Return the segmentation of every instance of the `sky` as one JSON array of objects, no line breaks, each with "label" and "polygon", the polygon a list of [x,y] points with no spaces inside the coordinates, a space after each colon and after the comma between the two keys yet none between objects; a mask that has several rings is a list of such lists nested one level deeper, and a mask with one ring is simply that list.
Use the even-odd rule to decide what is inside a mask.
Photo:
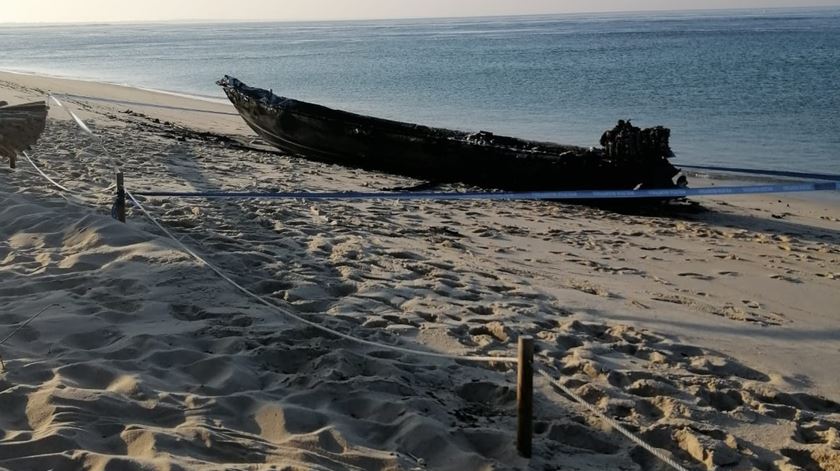
[{"label": "sky", "polygon": [[840,0],[741,0],[736,3],[731,0],[232,0],[6,0],[0,7],[0,23],[28,23],[140,21],[217,20],[322,20],[483,16],[531,14],[696,9],[761,8],[808,6],[840,6]]}]

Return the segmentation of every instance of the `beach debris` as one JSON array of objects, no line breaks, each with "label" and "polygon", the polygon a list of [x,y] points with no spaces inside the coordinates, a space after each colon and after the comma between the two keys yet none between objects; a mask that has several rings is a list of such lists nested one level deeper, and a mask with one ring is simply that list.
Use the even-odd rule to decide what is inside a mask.
[{"label": "beach debris", "polygon": [[46,102],[37,102],[18,105],[8,106],[6,102],[0,102],[0,155],[13,159],[19,153],[30,148],[37,140],[45,129],[48,109]]}]

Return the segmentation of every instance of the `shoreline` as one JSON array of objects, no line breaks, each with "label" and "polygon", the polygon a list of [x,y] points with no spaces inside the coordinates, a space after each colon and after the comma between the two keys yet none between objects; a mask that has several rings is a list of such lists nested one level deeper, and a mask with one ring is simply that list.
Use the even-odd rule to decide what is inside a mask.
[{"label": "shoreline", "polygon": [[234,106],[225,98],[198,94],[190,92],[150,88],[126,83],[111,82],[99,79],[87,78],[42,72],[25,70],[0,69],[0,74],[8,74],[21,76],[23,77],[53,79],[60,81],[77,82],[82,82],[94,85],[104,85],[117,87],[121,87],[127,89],[127,93],[131,93],[130,90],[144,91],[161,95],[165,95],[192,100],[230,106]]},{"label": "shoreline", "polygon": [[[837,345],[840,296],[840,202],[781,195],[699,198],[702,208],[671,213],[637,214],[550,203],[432,202],[224,202],[147,199],[143,204],[183,241],[258,295],[332,328],[366,339],[447,354],[510,355],[519,334],[536,337],[539,362],[585,399],[679,461],[694,466],[799,467],[840,460],[836,435],[840,410],[840,379],[828,365],[840,363]],[[63,308],[35,322],[0,351],[9,368],[0,373],[0,399],[14,405],[0,412],[0,467],[104,467],[112,459],[161,470],[170,465],[216,470],[220,463],[268,463],[300,470],[329,462],[329,470],[354,466],[385,471],[420,468],[418,457],[431,469],[520,469],[530,465],[514,451],[514,376],[506,367],[477,368],[360,348],[285,319],[232,291],[223,280],[196,264],[133,210],[126,226],[110,219],[112,173],[96,146],[65,117],[55,113],[33,154],[44,170],[81,195],[81,202],[65,201],[29,169],[0,170],[0,329],[16,325],[48,302],[60,302]],[[181,110],[70,101],[124,168],[129,188],[358,190],[404,185],[407,179],[309,162],[237,147],[213,136],[232,136],[245,142],[253,135],[238,116],[199,112],[230,110],[222,105],[104,84],[0,73],[0,99],[25,101],[47,91],[185,108]],[[562,461],[583,470],[652,467],[650,459],[542,382],[536,382],[538,431],[531,466],[540,469]]]},{"label": "shoreline", "polygon": [[[222,93],[212,95],[180,90],[159,89],[152,86],[135,85],[123,82],[113,82],[101,79],[91,78],[81,78],[67,75],[33,71],[0,69],[0,74],[8,74],[36,78],[53,79],[57,81],[78,82],[88,83],[92,86],[99,84],[124,88],[127,94],[132,94],[131,90],[146,91],[161,96],[169,96],[224,105],[234,111],[232,106]],[[478,132],[482,126],[469,126],[462,123],[456,124],[443,124],[418,119],[417,124],[432,127],[441,127],[469,132]],[[731,165],[717,161],[713,165],[738,167],[742,166],[760,170],[764,168],[759,158],[754,156],[742,164],[735,163]],[[832,168],[826,167],[821,163],[820,169],[815,172],[827,174],[840,175],[840,168]],[[676,167],[682,163],[686,165],[701,165],[705,163],[694,155],[688,162],[675,162]],[[498,135],[514,136],[523,136],[513,131],[494,132],[492,126],[486,129]],[[351,112],[365,114],[365,112],[348,107],[324,105],[326,106]],[[556,142],[562,140],[551,137],[539,137],[531,136],[530,139],[549,142]],[[575,142],[568,141],[564,143],[587,147],[594,142],[579,140]],[[401,116],[387,116],[387,119],[403,122],[412,121]],[[791,167],[783,167],[774,170],[801,171],[801,168]],[[755,176],[753,181],[764,181],[763,177]],[[689,149],[688,154],[696,154],[696,149]],[[316,99],[309,99],[308,102],[321,103]],[[588,133],[589,137],[598,133]]]},{"label": "shoreline", "polygon": [[[172,114],[159,111],[173,105],[167,104],[164,99],[170,97],[179,102],[183,107],[174,111],[188,111],[192,104],[198,110],[239,117],[232,104],[227,99],[192,94],[187,92],[170,91],[94,80],[31,72],[0,70],[0,80],[8,80],[10,75],[40,85],[45,85],[52,90],[59,90],[59,94],[69,94],[60,90],[83,90],[91,92],[86,96],[70,93],[72,99],[84,102],[86,100],[101,104],[139,108],[146,115],[163,120],[172,119]],[[687,169],[683,173],[712,183],[721,182],[730,182],[738,184],[769,183],[779,183],[811,180],[781,177],[753,175],[703,170]],[[232,130],[234,134],[243,137],[256,137],[252,130],[246,127],[239,127]],[[203,129],[204,122],[200,120],[193,120],[183,123],[198,129],[196,130],[214,132],[212,128]],[[817,198],[823,200],[827,199],[832,200],[836,197],[840,202],[840,192],[820,192]],[[144,97],[153,97],[147,104],[137,100]],[[221,105],[227,109],[217,107],[207,108],[201,104]],[[52,112],[51,117],[62,119]],[[676,167],[680,167],[680,162],[673,162]]]},{"label": "shoreline", "polygon": [[[108,83],[11,72],[0,72],[0,80],[12,84],[23,82],[30,88],[59,95],[89,96],[107,100],[128,101],[137,104],[129,105],[117,103],[102,103],[98,105],[112,116],[129,109],[163,121],[167,121],[201,131],[212,132],[226,135],[255,136],[235,112],[230,104],[215,100],[206,100],[183,94],[174,94],[135,87]],[[69,104],[76,105],[74,109],[83,119],[95,116],[101,119],[101,114],[91,114],[84,108],[77,105],[82,100],[72,99]],[[50,118],[62,120],[68,118],[64,113],[50,112]],[[211,117],[204,115],[205,111],[216,114]],[[189,113],[190,108],[197,112]],[[138,105],[145,102],[146,106]],[[172,107],[180,109],[166,109]]]}]

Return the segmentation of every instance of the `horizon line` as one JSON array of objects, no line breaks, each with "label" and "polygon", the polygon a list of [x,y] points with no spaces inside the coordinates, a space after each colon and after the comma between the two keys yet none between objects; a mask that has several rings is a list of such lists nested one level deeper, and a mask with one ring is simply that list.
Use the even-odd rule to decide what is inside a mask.
[{"label": "horizon line", "polygon": [[801,10],[840,9],[839,5],[811,5],[756,7],[696,8],[674,9],[669,8],[638,10],[606,10],[563,12],[541,12],[514,14],[486,15],[426,16],[337,18],[327,19],[304,18],[298,19],[254,19],[243,18],[239,19],[197,18],[131,20],[58,21],[46,22],[0,22],[0,26],[51,26],[55,25],[76,26],[106,25],[115,24],[127,25],[134,24],[221,24],[250,23],[318,23],[369,22],[411,20],[436,20],[471,19],[544,17],[549,16],[615,15],[621,15],[654,13],[731,12]]}]

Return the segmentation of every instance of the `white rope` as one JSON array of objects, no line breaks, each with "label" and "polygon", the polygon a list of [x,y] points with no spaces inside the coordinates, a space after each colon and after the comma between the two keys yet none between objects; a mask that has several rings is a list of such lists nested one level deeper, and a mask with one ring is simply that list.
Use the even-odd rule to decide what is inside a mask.
[{"label": "white rope", "polygon": [[299,322],[344,339],[368,346],[386,349],[414,355],[455,360],[477,362],[484,362],[517,363],[518,359],[514,357],[472,356],[462,356],[420,351],[392,345],[383,344],[358,338],[324,326],[304,318],[290,311],[279,306],[252,292],[235,281],[222,271],[197,254],[178,239],[144,208],[131,192],[126,191],[126,195],[141,212],[156,226],[178,245],[181,249],[243,293],[264,305],[278,312]]},{"label": "white rope", "polygon": [[[134,196],[131,192],[126,191],[126,195],[139,210],[159,229],[177,244],[181,249],[243,293],[276,312],[329,334],[364,345],[415,355],[459,361],[497,363],[518,363],[518,357],[469,356],[462,356],[420,351],[361,339],[321,325],[300,316],[271,302],[247,289],[232,279],[218,268],[194,252],[162,225]],[[560,382],[543,369],[539,368],[535,370],[563,392],[605,422],[614,429],[677,471],[688,471],[686,468],[667,456],[660,450],[650,445],[628,430],[614,419],[610,418]],[[51,99],[68,113],[84,131],[92,136],[97,137],[76,114],[64,106],[54,96],[50,95]],[[39,169],[24,151],[24,156],[38,172],[57,187],[69,193],[73,193],[56,182]],[[47,307],[20,326],[10,335],[0,343],[0,345],[43,312],[56,305],[52,305]],[[108,157],[112,159],[101,140],[97,139]]]},{"label": "white rope", "polygon": [[650,445],[628,430],[615,420],[609,417],[596,408],[570,389],[561,383],[544,370],[539,367],[536,371],[565,393],[609,425],[614,429],[641,447],[666,464],[679,471],[688,471],[687,469],[667,456],[660,450]]},{"label": "white rope", "polygon": [[94,133],[79,116],[75,113],[67,106],[66,106],[52,94],[48,94],[48,97],[61,108],[67,112],[76,123],[86,134],[90,135],[103,151],[105,155],[105,157],[109,159],[111,164],[115,171],[119,171],[119,165],[117,165],[116,160],[110,153],[104,144],[100,136]]},{"label": "white rope", "polygon": [[66,111],[74,120],[84,132],[94,137],[94,134],[90,128],[71,110],[63,105],[56,97],[49,93],[49,98],[54,101],[57,105]]},{"label": "white rope", "polygon": [[32,322],[38,317],[49,309],[61,306],[56,303],[47,306],[42,309],[38,312],[29,318],[8,335],[2,340],[0,340],[0,345],[2,345],[9,340],[22,329]]},{"label": "white rope", "polygon": [[[79,127],[86,133],[93,137],[96,142],[102,149],[106,157],[110,160],[112,165],[116,169],[117,167],[114,162],[115,159],[110,155],[100,137],[93,133],[91,129],[71,110],[60,101],[53,94],[48,94],[48,97],[57,105],[68,113],[74,120]],[[61,190],[68,194],[79,202],[84,202],[81,198],[81,193],[70,190],[57,182],[40,169],[34,162],[27,152],[23,150],[23,155],[33,168],[48,181]],[[113,185],[102,191],[106,192],[112,189]]]},{"label": "white rope", "polygon": [[26,151],[23,151],[23,155],[25,158],[36,171],[47,180],[59,189],[75,197],[76,193],[63,186],[54,180],[41,170],[34,162],[30,157]]},{"label": "white rope", "polygon": [[[65,193],[60,196],[69,202],[71,199],[80,204],[86,204],[86,201],[82,197],[82,193],[71,190],[58,183],[37,166],[29,154],[24,151],[23,156],[34,169],[49,182],[57,188]],[[111,189],[110,187],[101,192],[105,193]]]},{"label": "white rope", "polygon": [[[517,357],[471,356],[461,356],[421,351],[364,340],[318,324],[295,314],[269,301],[245,288],[236,282],[223,272],[193,251],[177,238],[146,210],[144,206],[127,190],[126,194],[137,208],[155,225],[187,253],[203,265],[209,268],[223,279],[242,292],[268,307],[297,321],[325,332],[357,343],[378,348],[382,348],[409,354],[430,357],[474,362],[499,363],[518,363]],[[52,95],[48,95],[56,104],[70,114],[76,122],[84,131],[92,136],[97,137],[76,114],[66,107]],[[71,192],[54,181],[35,167],[38,172],[58,187],[68,192]],[[103,149],[107,152],[103,144]]]},{"label": "white rope", "polygon": [[[52,304],[45,307],[22,323],[3,339],[0,342],[0,347],[4,344],[9,340],[21,330],[32,322],[42,314],[48,310],[54,307],[58,307],[61,305],[57,304]],[[6,370],[5,362],[0,355],[0,366],[4,372]]]},{"label": "white rope", "polygon": [[[369,346],[421,356],[476,362],[497,363],[517,363],[518,359],[514,357],[472,356],[466,356],[450,355],[416,350],[374,342],[362,339],[328,328],[299,316],[268,301],[240,285],[215,266],[211,264],[194,252],[157,221],[135,198],[130,192],[126,191],[126,195],[130,198],[134,205],[162,231],[180,246],[183,250],[202,264],[209,268],[226,281],[245,294],[284,315],[310,326],[339,337]],[[66,192],[71,196],[76,197],[72,191],[62,186],[39,169],[29,156],[25,154],[26,158],[36,171],[58,188]]]}]

